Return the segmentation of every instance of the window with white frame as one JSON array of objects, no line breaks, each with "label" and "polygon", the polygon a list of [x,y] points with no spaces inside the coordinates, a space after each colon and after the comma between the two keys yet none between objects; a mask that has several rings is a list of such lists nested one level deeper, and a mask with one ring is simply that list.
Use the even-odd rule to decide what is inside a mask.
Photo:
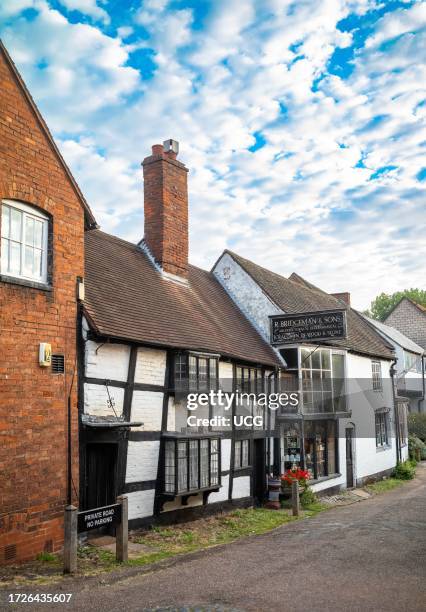
[{"label": "window with white frame", "polygon": [[383,390],[382,379],[381,362],[379,361],[373,361],[371,362],[372,366],[372,378],[373,390],[376,391],[381,391]]},{"label": "window with white frame", "polygon": [[[304,413],[328,413],[346,411],[345,378],[345,358],[344,353],[324,348],[317,347],[313,348],[301,348],[300,353],[300,374]],[[282,351],[284,357],[286,360],[286,352]]]},{"label": "window with white frame", "polygon": [[377,448],[381,448],[385,447],[389,445],[388,419],[388,412],[384,410],[380,410],[375,412],[375,423],[376,445]]},{"label": "window with white frame", "polygon": [[241,469],[249,467],[250,463],[249,462],[249,446],[250,442],[247,438],[243,440],[239,440],[235,441],[234,452],[234,469]]},{"label": "window with white frame", "polygon": [[22,203],[4,199],[1,206],[1,274],[6,276],[43,283],[47,283],[47,256],[48,234],[48,217],[34,208]]}]

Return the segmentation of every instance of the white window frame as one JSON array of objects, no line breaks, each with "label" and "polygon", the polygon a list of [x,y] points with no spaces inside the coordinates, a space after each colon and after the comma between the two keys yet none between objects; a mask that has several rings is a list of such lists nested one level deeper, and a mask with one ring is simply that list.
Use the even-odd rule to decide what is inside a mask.
[{"label": "white window frame", "polygon": [[383,392],[382,370],[382,366],[381,361],[377,360],[371,360],[372,378],[372,386],[374,391],[379,392]]},{"label": "white window frame", "polygon": [[[49,226],[48,228],[49,217],[35,208],[23,203],[19,201],[5,199],[1,201],[0,214],[3,219],[3,207],[6,206],[10,209],[18,210],[22,215],[20,240],[17,241],[5,236],[4,227],[1,228],[1,240],[8,240],[9,242],[18,242],[21,246],[20,273],[12,272],[5,269],[3,261],[0,261],[0,272],[2,276],[12,278],[20,279],[28,281],[35,282],[42,284],[47,284],[48,280],[48,266],[47,262],[48,256],[48,242]],[[42,234],[41,261],[42,272],[40,276],[32,276],[24,273],[25,267],[24,268],[25,249],[26,243],[24,234],[26,225],[25,221],[28,217],[43,222]]]}]

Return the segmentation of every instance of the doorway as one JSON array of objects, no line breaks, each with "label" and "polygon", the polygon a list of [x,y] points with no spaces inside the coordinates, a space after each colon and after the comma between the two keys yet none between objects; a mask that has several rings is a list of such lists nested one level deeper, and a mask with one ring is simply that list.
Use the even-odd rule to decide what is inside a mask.
[{"label": "doorway", "polygon": [[253,497],[256,505],[261,505],[265,499],[266,487],[266,462],[265,451],[266,447],[264,438],[253,439]]},{"label": "doorway", "polygon": [[118,445],[114,443],[89,443],[86,447],[86,509],[101,507],[115,503],[117,492],[117,465]]},{"label": "doorway", "polygon": [[346,484],[347,488],[354,488],[355,484],[354,483],[354,426],[348,426],[345,431],[346,447]]}]

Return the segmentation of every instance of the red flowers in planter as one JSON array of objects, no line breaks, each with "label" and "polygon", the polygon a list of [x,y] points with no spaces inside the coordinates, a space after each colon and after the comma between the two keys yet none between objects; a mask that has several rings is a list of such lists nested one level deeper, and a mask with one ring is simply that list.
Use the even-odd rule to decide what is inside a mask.
[{"label": "red flowers in planter", "polygon": [[300,485],[301,483],[303,486],[310,477],[309,472],[298,467],[296,468],[292,468],[288,470],[281,476],[281,480],[287,484],[291,485],[293,481],[298,480]]}]

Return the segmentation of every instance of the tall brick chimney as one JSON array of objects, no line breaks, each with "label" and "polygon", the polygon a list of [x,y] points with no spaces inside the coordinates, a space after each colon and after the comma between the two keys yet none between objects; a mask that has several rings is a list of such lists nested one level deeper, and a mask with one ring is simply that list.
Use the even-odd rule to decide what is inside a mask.
[{"label": "tall brick chimney", "polygon": [[188,201],[187,178],[188,168],[176,159],[179,147],[177,141],[167,140],[161,145],[157,144],[152,146],[152,155],[144,159],[142,163],[144,176],[144,241],[155,260],[161,267],[164,272],[181,277],[186,278],[188,274]]}]

